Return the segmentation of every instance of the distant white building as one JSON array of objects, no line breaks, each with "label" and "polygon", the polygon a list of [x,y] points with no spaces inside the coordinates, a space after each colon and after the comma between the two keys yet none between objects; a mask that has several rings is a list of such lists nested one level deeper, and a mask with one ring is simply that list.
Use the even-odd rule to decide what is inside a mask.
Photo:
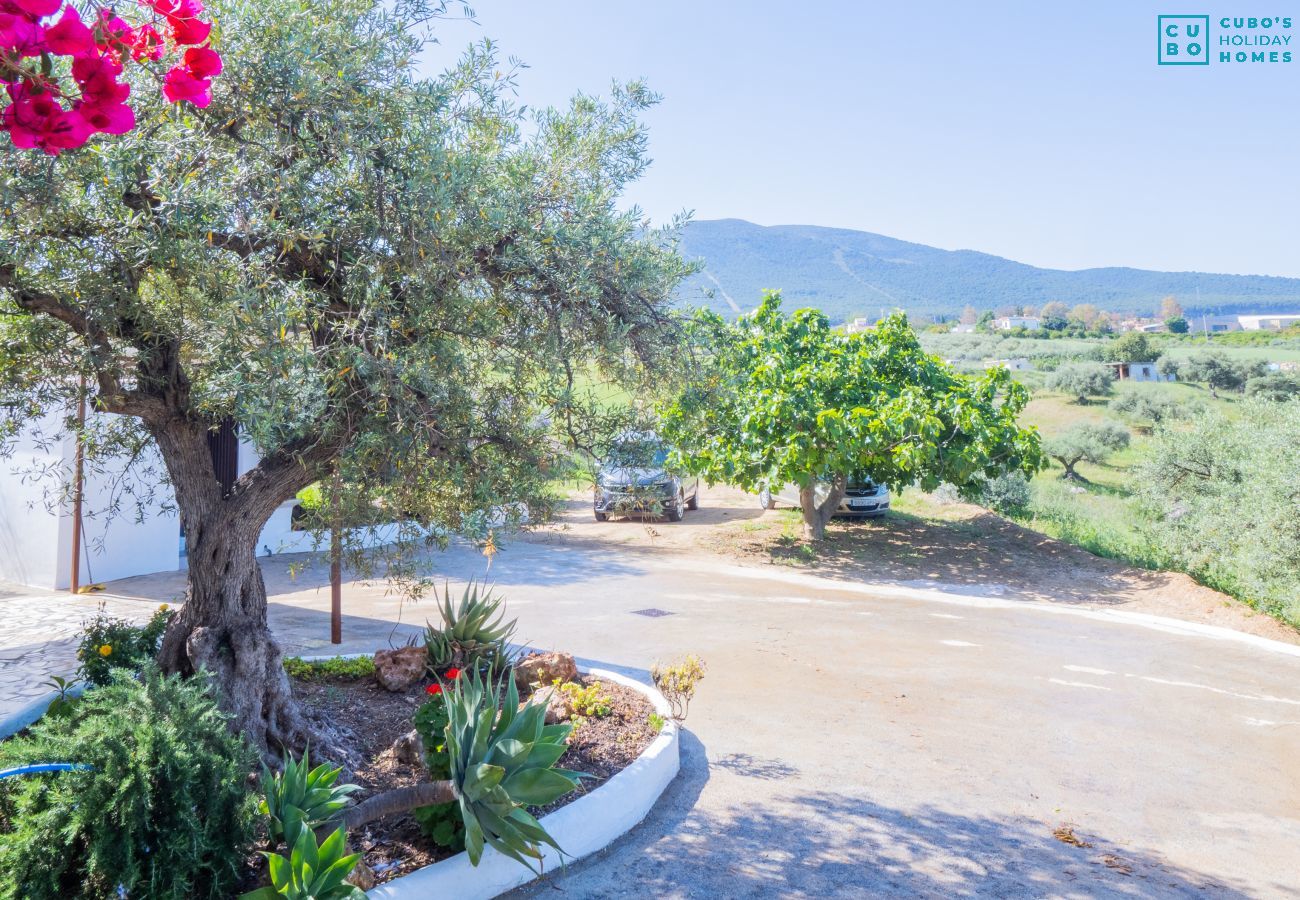
[{"label": "distant white building", "polygon": [[1114,370],[1118,381],[1152,382],[1171,381],[1175,380],[1172,375],[1163,375],[1157,370],[1156,363],[1152,362],[1113,362],[1105,364]]},{"label": "distant white building", "polygon": [[1134,326],[1131,330],[1143,333],[1157,333],[1166,332],[1168,329],[1164,323],[1146,323]]},{"label": "distant white building", "polygon": [[1036,316],[1009,316],[1000,318],[994,320],[994,327],[999,330],[1011,330],[1019,328],[1023,328],[1027,330],[1038,330],[1041,326],[1041,318]]},{"label": "distant white building", "polygon": [[1029,371],[1034,368],[1028,358],[1012,358],[1010,359],[993,359],[983,361],[984,369],[1003,368],[1012,371]]},{"label": "distant white building", "polygon": [[1238,316],[1198,316],[1188,319],[1189,332],[1222,333],[1243,330]]},{"label": "distant white building", "polygon": [[846,324],[845,329],[845,333],[852,334],[862,332],[870,328],[872,323],[866,318],[859,317]]},{"label": "distant white building", "polygon": [[1300,325],[1300,313],[1293,314],[1279,314],[1241,315],[1236,317],[1241,329],[1246,331],[1265,330],[1280,330],[1295,325]]},{"label": "distant white building", "polygon": [[973,323],[957,323],[951,329],[951,333],[974,333],[976,330],[976,325]]}]

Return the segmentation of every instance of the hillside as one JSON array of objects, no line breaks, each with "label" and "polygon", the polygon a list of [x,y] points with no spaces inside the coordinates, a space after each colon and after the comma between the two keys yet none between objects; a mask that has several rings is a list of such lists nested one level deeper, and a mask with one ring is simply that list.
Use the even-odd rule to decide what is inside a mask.
[{"label": "hillside", "polygon": [[860,315],[875,316],[883,308],[902,307],[915,317],[954,316],[968,303],[982,310],[1017,304],[1038,305],[1057,299],[1068,304],[1091,303],[1105,310],[1151,312],[1164,296],[1175,295],[1188,312],[1235,313],[1300,310],[1300,279],[1182,272],[1172,273],[1117,267],[1070,271],[1045,269],[970,250],[949,251],[866,232],[810,226],[760,226],[738,219],[693,221],[682,236],[685,255],[705,260],[705,271],[691,279],[680,291],[684,304],[703,304],[702,290],[714,291],[710,306],[723,314],[753,308],[764,288],[782,288],[788,304],[817,306],[837,321]]}]

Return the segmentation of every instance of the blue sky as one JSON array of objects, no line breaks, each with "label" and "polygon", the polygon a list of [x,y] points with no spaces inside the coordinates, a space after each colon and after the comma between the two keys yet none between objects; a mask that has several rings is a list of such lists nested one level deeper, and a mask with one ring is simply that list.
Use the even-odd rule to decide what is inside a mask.
[{"label": "blue sky", "polygon": [[[444,54],[478,36],[489,36],[530,67],[520,75],[520,100],[531,105],[562,104],[574,91],[605,92],[611,80],[644,77],[665,101],[648,116],[654,167],[628,194],[657,224],[683,208],[699,218],[738,217],[764,224],[798,223],[854,228],[951,249],[976,249],[1042,266],[1065,268],[1116,265],[1161,269],[1300,276],[1300,1],[1264,4],[1185,2],[994,3],[830,2],[803,4],[742,0],[631,2],[627,0],[476,0],[477,26],[450,23],[442,28]],[[1294,63],[1157,67],[1157,13],[1205,13],[1213,16],[1293,15]]]}]

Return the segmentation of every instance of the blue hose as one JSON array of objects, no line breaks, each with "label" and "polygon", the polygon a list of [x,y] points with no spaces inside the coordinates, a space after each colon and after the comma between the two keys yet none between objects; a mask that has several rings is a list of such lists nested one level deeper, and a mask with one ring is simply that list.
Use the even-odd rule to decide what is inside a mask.
[{"label": "blue hose", "polygon": [[33,764],[4,770],[0,770],[0,779],[15,776],[52,772],[86,770],[94,768],[88,764],[66,763],[45,763],[43,764]]}]

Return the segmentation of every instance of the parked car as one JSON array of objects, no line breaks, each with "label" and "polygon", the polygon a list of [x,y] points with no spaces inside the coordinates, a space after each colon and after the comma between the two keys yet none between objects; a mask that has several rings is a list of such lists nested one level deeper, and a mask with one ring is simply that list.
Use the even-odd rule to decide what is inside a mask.
[{"label": "parked car", "polygon": [[655,513],[656,505],[669,521],[679,522],[684,519],[686,510],[698,509],[699,478],[688,478],[666,471],[665,464],[669,451],[653,433],[635,433],[623,437],[615,446],[598,474],[594,491],[593,510],[596,521],[604,522],[612,515]]},{"label": "parked car", "polygon": [[[867,518],[877,518],[886,515],[890,506],[890,493],[887,486],[875,484],[869,481],[849,482],[843,499],[835,512],[836,516]],[[774,509],[779,502],[797,508],[801,507],[799,486],[795,484],[778,485],[774,489],[765,484],[760,490],[758,497],[762,509]],[[814,498],[819,505],[829,494],[829,485],[817,481],[814,486]]]}]

